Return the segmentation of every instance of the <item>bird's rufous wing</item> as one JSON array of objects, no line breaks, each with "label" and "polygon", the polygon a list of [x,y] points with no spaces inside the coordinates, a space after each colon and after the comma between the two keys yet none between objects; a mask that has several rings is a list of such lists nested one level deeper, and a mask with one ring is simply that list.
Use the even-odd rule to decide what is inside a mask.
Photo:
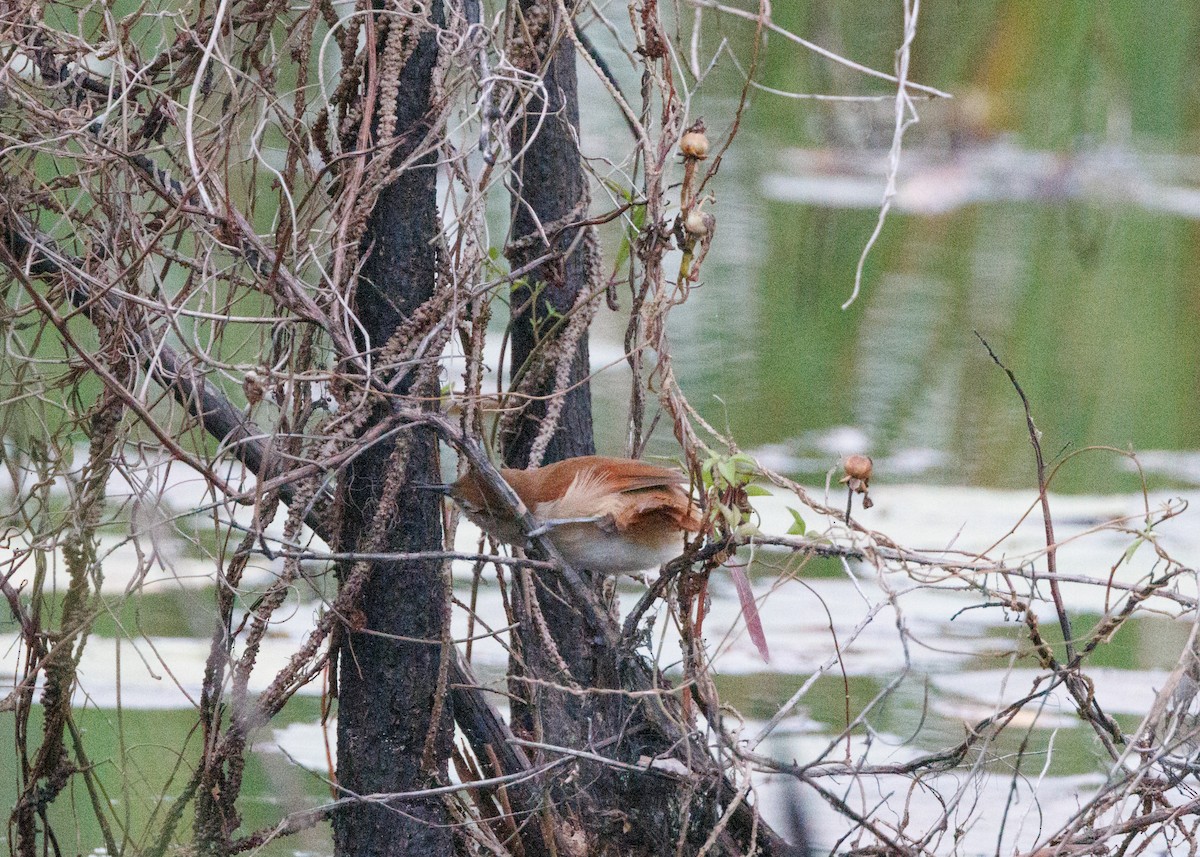
[{"label": "bird's rufous wing", "polygon": [[624,501],[619,512],[613,516],[617,530],[623,530],[640,519],[651,516],[662,516],[680,529],[695,533],[701,529],[701,516],[699,507],[683,487],[688,481],[686,476],[678,470],[632,460],[613,461],[604,469],[605,481],[610,489],[620,493]]},{"label": "bird's rufous wing", "polygon": [[681,487],[672,485],[665,487],[653,487],[626,491],[621,495],[625,501],[613,517],[617,530],[623,530],[641,520],[653,517],[664,518],[679,529],[697,533],[702,528],[702,516],[698,505]]},{"label": "bird's rufous wing", "polygon": [[603,474],[604,480],[608,488],[620,493],[661,486],[672,486],[686,484],[688,480],[684,473],[676,469],[663,467],[636,460],[597,458],[597,467]]}]

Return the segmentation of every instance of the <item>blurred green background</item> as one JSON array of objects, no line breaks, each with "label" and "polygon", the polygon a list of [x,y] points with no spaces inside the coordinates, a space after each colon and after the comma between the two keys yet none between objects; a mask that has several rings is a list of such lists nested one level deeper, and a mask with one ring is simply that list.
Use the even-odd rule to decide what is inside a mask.
[{"label": "blurred green background", "polygon": [[[752,89],[744,124],[713,183],[717,232],[699,290],[671,317],[676,370],[693,401],[716,426],[730,425],[738,442],[799,477],[818,478],[845,452],[866,451],[876,457],[876,479],[1023,488],[1035,483],[1032,456],[1019,399],[972,331],[986,338],[1028,393],[1048,458],[1096,444],[1146,452],[1150,483],[1166,487],[1200,482],[1195,450],[1200,450],[1200,280],[1196,277],[1200,166],[1196,154],[1199,83],[1194,71],[1200,9],[1193,3],[1079,2],[986,2],[922,4],[910,79],[949,92],[954,99],[915,101],[921,120],[907,131],[894,206],[866,263],[861,296],[845,311],[858,258],[878,218],[895,110],[888,84],[831,62],[772,32],[761,56],[761,83],[779,90],[847,96],[883,95],[880,101],[854,102],[787,98]],[[901,37],[901,4],[773,3],[776,24],[860,63],[890,73]],[[1120,455],[1091,453],[1075,458],[1054,477],[1057,491],[1106,493],[1136,489],[1138,479]],[[742,77],[725,55],[692,102],[716,139],[729,129]],[[704,11],[700,66],[725,39],[743,69],[749,65],[752,24]],[[615,438],[626,398],[623,390],[611,395]],[[593,133],[612,133],[607,115],[592,116]]]}]

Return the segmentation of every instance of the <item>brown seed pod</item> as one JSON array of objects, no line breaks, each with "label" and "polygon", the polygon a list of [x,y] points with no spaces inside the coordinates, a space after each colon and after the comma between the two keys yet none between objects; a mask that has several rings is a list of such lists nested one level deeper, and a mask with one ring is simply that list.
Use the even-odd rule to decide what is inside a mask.
[{"label": "brown seed pod", "polygon": [[697,160],[705,160],[709,151],[709,142],[707,137],[702,131],[689,131],[683,135],[680,141],[680,150],[685,157]]},{"label": "brown seed pod", "polygon": [[854,479],[859,480],[865,484],[871,479],[873,463],[871,458],[867,456],[859,454],[854,454],[847,457],[844,463],[844,472],[849,479]]},{"label": "brown seed pod", "polygon": [[245,373],[242,385],[248,404],[253,406],[263,399],[265,391],[262,379],[255,370],[250,370]]}]

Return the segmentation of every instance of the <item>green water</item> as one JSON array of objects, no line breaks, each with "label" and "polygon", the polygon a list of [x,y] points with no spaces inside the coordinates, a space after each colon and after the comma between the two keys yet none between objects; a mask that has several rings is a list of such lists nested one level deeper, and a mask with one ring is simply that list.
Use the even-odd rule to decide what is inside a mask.
[{"label": "green water", "polygon": [[[200,738],[193,710],[98,709],[87,705],[75,709],[75,723],[89,755],[98,801],[111,807],[105,818],[120,853],[139,854],[156,844],[169,824],[174,799],[183,792],[200,756]],[[330,787],[315,774],[303,772],[270,745],[265,750],[248,752],[240,808],[243,834],[272,826],[283,815],[331,800]],[[104,845],[105,837],[93,811],[92,798],[82,776],[74,776],[68,789],[50,806],[48,817],[61,846],[66,852],[88,853]],[[330,851],[329,831],[320,827],[300,833],[300,839],[268,846],[260,853],[285,855],[311,848]],[[290,723],[309,723],[318,720],[321,706],[316,699],[297,697],[291,701],[273,725],[278,730]],[[170,847],[190,842],[192,813],[186,810],[173,826],[175,833],[166,840]],[[13,719],[0,717],[0,739],[5,747],[14,747]],[[17,797],[10,775],[0,785],[0,802],[11,808]],[[41,717],[35,716],[30,724],[30,746],[36,746]]]},{"label": "green water", "polygon": [[[1033,462],[1019,399],[973,333],[979,331],[1014,372],[1029,397],[1048,457],[1096,445],[1136,451],[1200,449],[1199,282],[1196,277],[1198,209],[1189,218],[1148,210],[1120,188],[1091,192],[1046,186],[1032,199],[984,199],[931,215],[894,210],[865,266],[862,296],[846,311],[856,265],[877,211],[840,204],[835,193],[817,202],[791,202],[764,191],[764,176],[822,172],[817,154],[852,151],[872,169],[879,199],[891,130],[891,102],[852,106],[786,99],[756,92],[739,135],[715,183],[718,238],[705,268],[704,285],[678,313],[675,366],[692,401],[718,426],[730,425],[743,448],[780,443],[808,462],[793,471],[806,477],[822,474],[837,456],[819,452],[812,438],[841,425],[862,430],[866,451],[883,458],[914,449],[935,453],[937,462],[914,473],[876,468],[876,478],[1022,488],[1033,484]],[[1194,4],[1170,2],[1143,16],[1141,3],[924,3],[910,77],[955,94],[954,101],[917,103],[922,120],[906,134],[907,178],[945,184],[1004,145],[1015,169],[1041,154],[1060,159],[1062,172],[1105,170],[1105,157],[1119,161],[1192,154],[1196,150],[1198,85],[1190,72],[1200,14]],[[775,22],[857,61],[889,72],[899,32],[899,9],[838,2],[775,4]],[[851,95],[886,93],[887,85],[847,72],[774,35],[763,57],[764,83],[778,89]],[[1058,491],[1132,491],[1138,485],[1121,458],[1107,452],[1078,455],[1054,479]],[[1130,179],[1151,197],[1195,184],[1193,163],[1183,160],[1165,167],[1132,168]],[[715,132],[728,128],[731,91],[697,102]],[[706,46],[723,36],[745,39],[747,26],[706,20]],[[1153,474],[1151,484],[1178,484],[1179,474]],[[737,83],[728,68],[720,83]]]}]

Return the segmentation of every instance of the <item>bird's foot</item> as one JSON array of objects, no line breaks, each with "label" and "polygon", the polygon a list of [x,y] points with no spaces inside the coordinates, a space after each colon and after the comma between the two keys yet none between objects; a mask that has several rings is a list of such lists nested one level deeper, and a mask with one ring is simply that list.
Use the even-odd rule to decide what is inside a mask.
[{"label": "bird's foot", "polygon": [[543,521],[537,526],[528,532],[528,536],[532,539],[545,535],[551,530],[557,527],[569,524],[592,523],[597,523],[603,521],[607,516],[588,516],[586,517],[581,517],[557,519],[550,519]]}]

